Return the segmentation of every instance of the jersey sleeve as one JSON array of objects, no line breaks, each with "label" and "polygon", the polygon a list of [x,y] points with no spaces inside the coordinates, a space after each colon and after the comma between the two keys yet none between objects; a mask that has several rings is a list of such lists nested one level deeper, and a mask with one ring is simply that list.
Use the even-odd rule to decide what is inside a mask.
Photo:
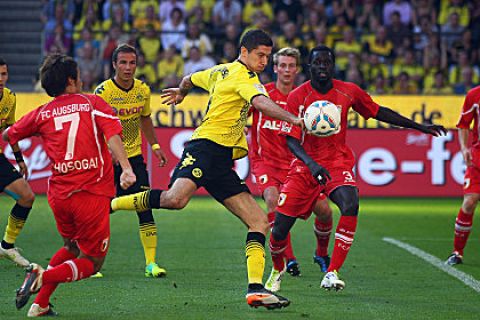
[{"label": "jersey sleeve", "polygon": [[147,117],[151,115],[151,108],[150,103],[151,91],[149,86],[146,83],[142,84],[145,86],[145,93],[146,97],[144,107],[142,111],[141,116],[143,116]]},{"label": "jersey sleeve", "polygon": [[[302,135],[302,130],[299,126],[295,126],[290,123],[283,121],[281,127],[279,134],[293,137],[301,141]],[[300,106],[301,104],[301,100],[298,92],[296,91],[289,94],[287,99],[287,103],[286,110],[287,111],[295,115],[299,115]]]},{"label": "jersey sleeve", "polygon": [[11,126],[8,130],[8,134],[9,142],[12,145],[16,143],[25,138],[30,137],[34,135],[38,132],[38,121],[37,123],[38,108],[25,115]]},{"label": "jersey sleeve", "polygon": [[106,93],[105,82],[97,86],[94,91],[94,94],[101,97],[105,100],[106,100],[106,96],[105,98]]},{"label": "jersey sleeve", "polygon": [[248,102],[251,103],[252,99],[256,96],[260,95],[269,96],[264,86],[260,82],[257,75],[251,78],[244,77],[246,78],[240,79],[237,85],[236,89],[239,95]]},{"label": "jersey sleeve", "polygon": [[354,98],[353,109],[366,119],[368,119],[376,116],[380,107],[377,103],[373,101],[370,95],[355,84],[352,84],[352,95]]},{"label": "jersey sleeve", "polygon": [[10,126],[14,124],[15,122],[16,102],[16,97],[14,93],[13,92],[11,93],[12,97],[13,104],[11,109],[6,120],[7,127],[8,126]]},{"label": "jersey sleeve", "polygon": [[191,81],[194,85],[203,89],[207,91],[209,91],[209,82],[211,71],[211,68],[202,71],[196,72],[191,75]]},{"label": "jersey sleeve", "polygon": [[95,100],[94,110],[93,111],[96,124],[104,135],[107,141],[113,136],[122,134],[122,127],[119,118],[114,114],[111,106],[100,97],[98,95]]},{"label": "jersey sleeve", "polygon": [[475,107],[475,101],[474,96],[470,93],[468,93],[465,98],[461,113],[460,118],[456,126],[458,128],[465,129],[469,129],[472,121],[473,121],[475,113],[478,112],[478,108]]}]

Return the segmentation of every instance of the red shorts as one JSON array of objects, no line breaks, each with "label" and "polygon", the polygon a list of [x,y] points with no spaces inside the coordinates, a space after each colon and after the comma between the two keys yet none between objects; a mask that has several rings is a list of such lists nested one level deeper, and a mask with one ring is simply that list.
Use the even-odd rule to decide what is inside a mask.
[{"label": "red shorts", "polygon": [[274,187],[279,191],[288,174],[289,168],[285,169],[277,168],[271,168],[273,167],[263,165],[263,163],[257,163],[253,165],[252,171],[254,174],[256,182],[256,186],[262,195],[266,189],[270,187]]},{"label": "red shorts", "polygon": [[329,171],[332,179],[324,186],[320,185],[314,178],[309,171],[299,171],[293,168],[289,173],[279,196],[279,200],[276,211],[288,216],[304,219],[308,219],[312,212],[317,199],[323,200],[325,198],[324,194],[328,195],[338,187],[343,185],[356,186],[355,178],[351,169],[337,168]]},{"label": "red shorts", "polygon": [[463,193],[466,194],[480,194],[480,168],[476,166],[468,166],[465,172],[464,179]]},{"label": "red shorts", "polygon": [[105,196],[96,195],[83,191],[74,194],[66,199],[60,199],[49,196],[48,200],[54,214],[58,230],[62,237],[70,239],[76,242],[80,250],[86,255],[94,257],[104,257],[107,253],[109,247],[110,237],[110,198]]}]

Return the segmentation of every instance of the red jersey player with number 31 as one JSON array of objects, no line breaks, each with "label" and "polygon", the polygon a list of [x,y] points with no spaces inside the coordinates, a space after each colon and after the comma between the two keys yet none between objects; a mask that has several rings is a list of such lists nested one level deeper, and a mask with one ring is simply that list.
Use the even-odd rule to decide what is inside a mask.
[{"label": "red jersey player with number 31", "polygon": [[[333,50],[325,46],[317,46],[310,51],[309,59],[311,80],[304,83],[289,94],[287,102],[287,111],[301,116],[305,109],[315,101],[324,100],[330,101],[341,109],[341,129],[338,134],[322,138],[305,133],[300,129],[286,124],[282,125],[281,131],[286,137],[288,147],[297,158],[292,162],[289,173],[281,191],[279,204],[276,209],[275,221],[270,239],[270,247],[275,251],[281,252],[286,246],[288,232],[298,218],[306,219],[310,215],[319,193],[324,192],[338,206],[341,215],[336,230],[334,247],[329,267],[321,283],[322,288],[340,290],[346,286],[337,273],[343,264],[351,247],[356,229],[359,204],[359,197],[353,170],[355,159],[352,151],[346,144],[347,113],[351,107],[366,119],[371,118],[398,126],[415,129],[422,132],[436,136],[446,133],[442,126],[419,124],[393,111],[374,102],[368,94],[353,83],[340,81],[333,78],[335,67],[335,58]],[[282,265],[282,261],[276,261],[272,254],[274,266]]]},{"label": "red jersey player with number 31", "polygon": [[112,163],[109,148],[118,160],[123,170],[120,180],[122,187],[126,188],[135,183],[136,178],[128,161],[121,139],[122,127],[118,118],[114,115],[111,107],[100,97],[88,94],[81,94],[82,82],[77,64],[72,58],[62,55],[53,55],[46,58],[40,70],[41,83],[48,95],[55,99],[35,109],[23,117],[3,133],[3,138],[13,144],[25,138],[37,135],[41,137],[48,157],[52,163],[52,175],[49,180],[48,201],[52,209],[59,232],[64,240],[64,246],[53,255],[45,272],[41,266],[33,263],[28,267],[23,285],[17,291],[16,306],[19,310],[25,305],[32,294],[39,292],[28,313],[28,317],[34,317],[55,314],[49,303],[50,297],[60,283],[76,281],[86,278],[100,270],[108,250],[110,237],[109,215],[110,211],[110,200],[115,194]]},{"label": "red jersey player with number 31", "polygon": [[[250,134],[249,155],[253,173],[256,179],[256,184],[267,206],[269,223],[273,225],[280,189],[288,173],[291,161],[295,158],[287,146],[285,137],[279,134],[281,122],[266,115],[252,107],[253,120]],[[296,76],[299,70],[300,58],[300,51],[295,48],[286,47],[281,49],[273,55],[273,67],[277,77],[276,82],[267,83],[265,87],[271,99],[280,106],[286,108],[288,94],[295,88],[294,84]],[[314,256],[314,262],[320,266],[321,271],[325,272],[329,265],[328,247],[332,224],[332,213],[325,195],[321,193],[313,210],[317,213],[314,226],[314,232],[317,239],[317,246]],[[292,248],[289,234],[287,238],[288,244],[283,252],[272,252],[272,254],[283,255],[286,265],[279,273],[274,267],[266,283],[266,289],[273,291],[279,291],[280,279],[286,271],[293,276],[300,276],[301,272]]]}]

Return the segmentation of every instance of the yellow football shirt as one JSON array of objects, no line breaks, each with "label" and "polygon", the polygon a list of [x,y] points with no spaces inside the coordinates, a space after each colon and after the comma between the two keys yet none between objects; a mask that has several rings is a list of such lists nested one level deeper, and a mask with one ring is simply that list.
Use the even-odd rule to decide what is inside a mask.
[{"label": "yellow football shirt", "polygon": [[[8,88],[4,88],[2,97],[0,101],[0,134],[8,127],[14,124],[15,122],[16,98],[15,94],[10,90]],[[0,153],[4,152],[0,147]]]},{"label": "yellow football shirt", "polygon": [[123,128],[123,141],[127,154],[129,158],[142,154],[141,146],[142,140],[140,130],[140,116],[150,116],[151,112],[150,103],[150,89],[148,85],[138,79],[134,79],[134,83],[131,89],[122,89],[113,79],[109,79],[100,84],[95,90],[95,94],[103,98],[108,103],[109,103],[120,120]]},{"label": "yellow football shirt", "polygon": [[201,124],[194,132],[191,139],[207,139],[221,145],[233,148],[233,159],[238,159],[246,156],[248,152],[248,147],[244,130],[247,120],[248,112],[253,98],[258,95],[263,95],[268,96],[256,73],[248,70],[244,64],[237,60],[231,63],[217,65],[209,69],[192,74],[191,80],[194,85],[203,88],[209,92],[209,99],[206,114]]}]

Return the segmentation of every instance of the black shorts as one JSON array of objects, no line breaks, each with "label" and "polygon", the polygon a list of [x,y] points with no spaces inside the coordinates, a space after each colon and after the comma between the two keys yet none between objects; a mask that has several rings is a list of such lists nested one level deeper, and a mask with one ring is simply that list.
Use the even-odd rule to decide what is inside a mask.
[{"label": "black shorts", "polygon": [[24,178],[22,176],[12,164],[8,161],[3,153],[0,153],[0,192],[1,192],[9,185],[18,179]]},{"label": "black shorts", "polygon": [[226,199],[237,194],[244,192],[250,192],[244,181],[240,179],[236,172],[233,170],[234,162],[232,158],[233,149],[229,147],[222,146],[206,139],[200,139],[189,141],[183,152],[182,157],[176,167],[170,181],[170,187],[177,178],[188,178],[197,184],[198,188],[203,187],[218,201],[222,203]]},{"label": "black shorts", "polygon": [[144,160],[142,155],[138,155],[128,159],[132,167],[133,171],[136,176],[136,183],[125,190],[120,187],[120,178],[122,170],[120,165],[114,165],[114,177],[116,188],[116,192],[117,196],[129,195],[130,194],[148,190],[150,189],[148,174]]}]

